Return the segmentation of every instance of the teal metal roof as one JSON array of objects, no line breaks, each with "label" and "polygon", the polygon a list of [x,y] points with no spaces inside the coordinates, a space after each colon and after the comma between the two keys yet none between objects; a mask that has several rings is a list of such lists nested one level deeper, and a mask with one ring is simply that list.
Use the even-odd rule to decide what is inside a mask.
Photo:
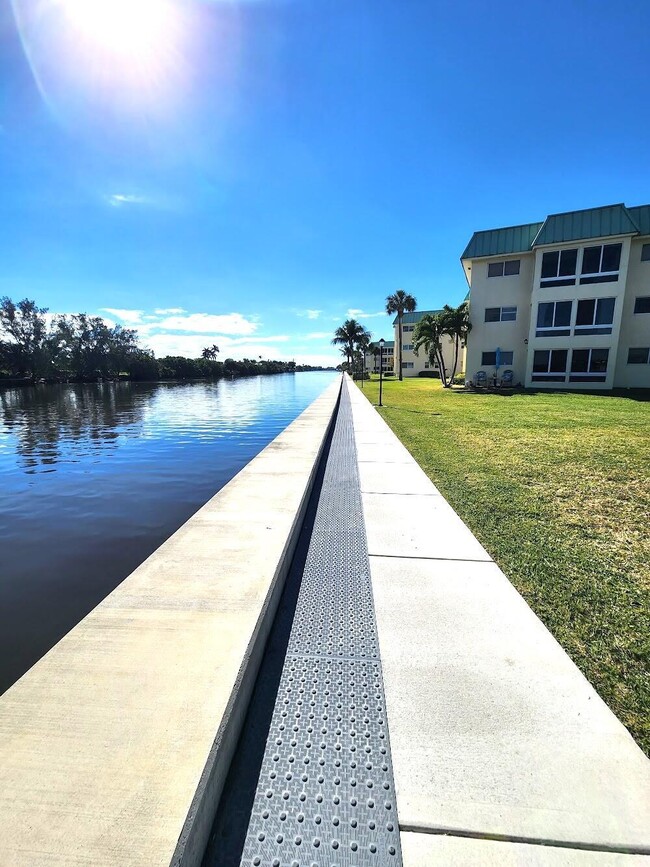
[{"label": "teal metal roof", "polygon": [[[410,313],[404,313],[402,319],[402,324],[415,324],[426,314],[438,314],[443,311],[439,309],[437,310],[427,310],[417,311]],[[398,321],[398,317],[395,317],[392,323],[394,327]]]},{"label": "teal metal roof", "polygon": [[491,230],[475,232],[460,259],[470,259],[498,255],[507,255],[530,251],[534,239],[544,223],[539,222]]},{"label": "teal metal roof", "polygon": [[638,228],[623,203],[615,205],[551,215],[547,218],[534,241],[532,246],[537,246],[561,243],[570,241],[638,233]]},{"label": "teal metal roof", "polygon": [[644,206],[631,207],[627,209],[631,217],[637,226],[641,235],[650,235],[650,205],[642,205]]},{"label": "teal metal roof", "polygon": [[602,207],[550,215],[542,222],[484,231],[475,232],[462,255],[461,260],[529,252],[533,247],[587,239],[623,235],[650,235],[650,204],[629,208],[621,203]]}]

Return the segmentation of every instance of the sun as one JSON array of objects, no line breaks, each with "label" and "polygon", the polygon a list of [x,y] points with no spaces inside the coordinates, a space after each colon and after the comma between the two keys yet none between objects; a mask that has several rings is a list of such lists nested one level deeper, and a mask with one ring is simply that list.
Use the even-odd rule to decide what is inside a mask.
[{"label": "sun", "polygon": [[126,62],[142,68],[153,67],[160,62],[176,34],[179,23],[177,13],[177,4],[169,0],[55,0],[60,12],[64,17],[79,50],[84,53],[95,52],[102,56],[110,55],[117,62]]},{"label": "sun", "polygon": [[121,54],[146,54],[157,51],[172,36],[175,22],[174,8],[170,0],[57,0],[72,29],[76,31],[83,42],[102,49],[107,48]]}]

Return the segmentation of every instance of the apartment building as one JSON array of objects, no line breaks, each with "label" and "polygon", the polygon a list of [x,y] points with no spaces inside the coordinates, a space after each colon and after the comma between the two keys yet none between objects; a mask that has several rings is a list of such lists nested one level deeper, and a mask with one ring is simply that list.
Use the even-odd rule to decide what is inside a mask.
[{"label": "apartment building", "polygon": [[[419,376],[423,372],[438,372],[438,364],[430,362],[428,354],[422,348],[417,356],[414,350],[413,340],[415,327],[424,315],[430,314],[434,315],[443,312],[439,310],[423,310],[410,313],[404,313],[402,319],[402,371],[403,377]],[[442,351],[445,367],[448,373],[452,368],[454,353],[454,340],[446,335],[442,342]],[[398,328],[399,324],[397,316],[393,321],[394,333],[394,368],[397,374],[399,367]],[[464,348],[460,350],[457,368],[457,372],[464,371]]]},{"label": "apartment building", "polygon": [[[383,362],[383,373],[392,375],[394,371],[394,341],[385,341],[382,352]],[[379,363],[379,353],[376,358],[373,353],[366,351],[365,356],[365,369],[370,372],[377,374],[380,372]]]},{"label": "apartment building", "polygon": [[513,371],[513,382],[531,388],[579,389],[650,388],[650,205],[631,207],[621,204],[551,215],[543,221],[518,226],[475,232],[460,259],[470,288],[470,320],[472,325],[467,348],[467,379],[473,379],[482,370],[489,381],[500,377],[507,368]]}]

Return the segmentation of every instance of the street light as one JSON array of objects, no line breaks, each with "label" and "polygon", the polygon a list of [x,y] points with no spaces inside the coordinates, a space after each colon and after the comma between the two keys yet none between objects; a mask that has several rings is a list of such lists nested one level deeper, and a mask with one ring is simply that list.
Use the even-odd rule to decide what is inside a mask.
[{"label": "street light", "polygon": [[382,407],[382,395],[383,373],[383,352],[385,341],[382,337],[379,341],[380,351],[380,373],[379,396],[379,406]]}]

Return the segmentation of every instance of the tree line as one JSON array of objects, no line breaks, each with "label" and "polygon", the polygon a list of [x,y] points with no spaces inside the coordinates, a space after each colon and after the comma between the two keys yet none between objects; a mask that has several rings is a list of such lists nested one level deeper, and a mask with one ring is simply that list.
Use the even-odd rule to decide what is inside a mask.
[{"label": "tree line", "polygon": [[6,296],[0,299],[0,379],[20,379],[32,382],[42,380],[54,382],[125,378],[135,380],[222,378],[318,369],[307,365],[297,365],[293,362],[256,359],[234,359],[216,360],[220,349],[215,345],[204,348],[201,358],[187,358],[180,356],[167,356],[157,359],[152,351],[141,346],[136,330],[116,325],[110,326],[101,318],[83,313],[47,316],[48,310],[27,299],[15,302]]},{"label": "tree line", "polygon": [[[471,326],[469,319],[469,304],[464,302],[456,308],[446,304],[439,313],[426,314],[416,323],[413,334],[413,350],[416,355],[423,349],[433,366],[437,365],[443,387],[450,388],[456,375],[461,348],[465,345]],[[348,319],[334,333],[332,344],[339,346],[346,360],[338,367],[351,373],[355,378],[365,376],[365,356],[369,351],[376,359],[380,353],[379,344],[372,341],[372,334],[355,319]],[[416,298],[400,289],[386,298],[386,313],[397,315],[397,333],[398,371],[399,380],[403,380],[402,363],[402,325],[404,314],[415,312],[417,305]],[[447,369],[443,353],[442,342],[445,335],[452,339],[454,351],[451,367]]]}]

